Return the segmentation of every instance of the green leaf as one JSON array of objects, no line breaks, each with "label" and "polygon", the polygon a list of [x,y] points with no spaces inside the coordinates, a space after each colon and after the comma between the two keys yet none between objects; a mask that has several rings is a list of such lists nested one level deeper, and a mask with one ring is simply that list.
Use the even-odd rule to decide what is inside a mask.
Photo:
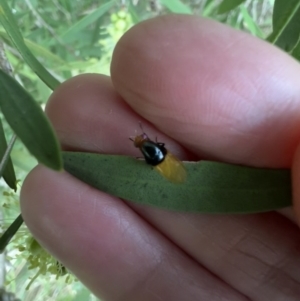
[{"label": "green leaf", "polygon": [[58,170],[62,169],[62,160],[59,145],[51,125],[41,108],[19,83],[1,70],[0,71],[0,108],[8,123],[30,152],[39,162],[53,169]]},{"label": "green leaf", "polygon": [[[59,57],[40,45],[33,42],[27,39],[23,39],[27,47],[36,55],[42,58],[46,61],[51,61],[61,66],[62,65],[66,65],[66,67],[68,63]],[[15,46],[10,39],[7,33],[3,31],[0,30],[0,36],[6,43],[14,48],[15,48]]]},{"label": "green leaf", "polygon": [[9,243],[10,241],[19,229],[23,223],[23,219],[21,215],[21,213],[15,220],[8,228],[3,234],[0,239],[0,254],[3,253],[6,247]]},{"label": "green leaf", "polygon": [[101,6],[88,15],[86,16],[76,23],[65,32],[61,35],[61,39],[66,42],[70,42],[76,40],[78,32],[79,32],[84,29],[88,26],[93,23],[111,9],[115,4],[115,0],[106,3]]},{"label": "green leaf", "polygon": [[182,184],[174,184],[165,179],[149,165],[142,160],[138,160],[131,157],[74,152],[63,152],[65,170],[77,178],[97,189],[124,199],[146,205],[155,206],[170,210],[216,213],[248,213],[268,211],[286,207],[291,205],[291,186],[290,169],[277,169],[255,168],[205,161],[184,163],[188,173],[187,181]]},{"label": "green leaf", "polygon": [[219,6],[218,10],[218,14],[222,14],[227,13],[234,9],[247,0],[223,0],[221,4]]},{"label": "green leaf", "polygon": [[267,39],[269,42],[275,44],[279,47],[288,52],[292,50],[295,46],[299,38],[300,30],[300,21],[299,23],[300,15],[300,0],[291,0],[287,1],[281,0],[276,0],[275,2],[273,14],[273,31]]},{"label": "green leaf", "polygon": [[16,22],[12,13],[5,0],[0,0],[0,21],[13,43],[20,53],[24,60],[40,78],[47,85],[53,90],[60,84],[40,63],[30,51],[25,44],[22,36],[19,30]]},{"label": "green leaf", "polygon": [[172,12],[175,13],[188,14],[192,14],[192,11],[189,6],[186,5],[179,0],[160,0],[161,4],[165,6],[167,8]]},{"label": "green leaf", "polygon": [[[16,182],[17,184],[17,182],[15,173],[11,158],[8,155],[5,165],[4,169],[3,174],[3,177],[8,186],[15,191],[17,190]],[[7,144],[5,135],[1,120],[0,121],[0,161],[1,161],[5,153],[7,148]],[[0,174],[0,178],[2,175],[2,174]]]},{"label": "green leaf", "polygon": [[90,301],[91,299],[91,293],[87,288],[83,287],[81,287],[79,291],[78,291],[76,295],[71,301]]},{"label": "green leaf", "polygon": [[290,53],[291,53],[292,56],[299,61],[300,61],[300,36],[296,44]]},{"label": "green leaf", "polygon": [[263,34],[262,32],[256,23],[250,15],[244,5],[242,5],[240,9],[243,17],[244,23],[251,33],[255,36],[260,37],[258,38],[263,38]]},{"label": "green leaf", "polygon": [[215,15],[215,11],[217,10],[216,2],[213,0],[209,0],[205,2],[202,13],[202,16],[207,17],[213,17]]},{"label": "green leaf", "polygon": [[138,14],[134,5],[130,2],[129,5],[128,10],[131,16],[133,23],[136,24],[140,22],[141,20],[141,19]]}]

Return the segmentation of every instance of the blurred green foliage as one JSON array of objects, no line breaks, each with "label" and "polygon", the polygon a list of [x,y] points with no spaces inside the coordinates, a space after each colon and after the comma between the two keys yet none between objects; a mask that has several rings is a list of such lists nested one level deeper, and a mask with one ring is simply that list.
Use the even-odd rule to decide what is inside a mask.
[{"label": "blurred green foliage", "polygon": [[[7,0],[26,45],[43,66],[57,79],[61,82],[78,74],[92,72],[100,73],[109,75],[109,71],[112,52],[119,38],[133,25],[149,18],[169,13],[180,13],[200,15],[220,21],[238,29],[246,31],[261,38],[265,38],[271,31],[273,0],[238,1],[234,0],[131,0],[94,1],[90,0],[83,1],[75,0]],[[53,274],[44,272],[47,268],[45,262],[54,270],[53,260],[37,247],[38,251],[32,252],[32,240],[24,225],[9,247],[8,260],[7,288],[11,291],[17,292],[18,297],[24,300],[70,300],[97,300],[79,282],[65,283],[66,275],[57,280]],[[14,76],[36,100],[43,107],[52,91],[41,81],[24,60],[10,39],[11,38],[0,24],[0,39],[5,45],[6,57],[12,66]],[[11,192],[1,179],[0,188],[2,195],[0,202],[5,217],[0,227],[4,230],[19,213],[18,193]],[[21,143],[17,141],[12,152],[12,158],[19,183],[19,188],[26,175],[36,163],[35,159],[31,156]],[[8,141],[13,134],[3,119],[4,130]],[[38,274],[39,275],[30,288],[26,290],[30,278]],[[34,266],[38,268],[33,271]],[[40,264],[41,259],[44,265]],[[41,254],[39,258],[35,256]]]},{"label": "blurred green foliage", "polygon": [[[193,13],[213,18],[237,28],[250,31],[255,34],[261,31],[270,31],[271,17],[271,6],[270,1],[248,1],[247,6],[241,5],[223,14],[219,14],[220,1],[184,1],[174,0],[148,1],[144,0],[108,1],[96,1],[46,0],[29,0],[19,1],[11,0],[7,2],[12,10],[27,44],[33,53],[46,68],[59,80],[63,81],[77,74],[88,72],[96,72],[109,74],[109,67],[112,50],[120,36],[133,25],[145,19],[170,12]],[[40,82],[20,57],[17,51],[12,46],[3,29],[0,28],[0,36],[8,45],[8,57],[14,68],[14,72],[22,81],[27,90],[40,102],[45,102],[51,92],[44,84]]]}]

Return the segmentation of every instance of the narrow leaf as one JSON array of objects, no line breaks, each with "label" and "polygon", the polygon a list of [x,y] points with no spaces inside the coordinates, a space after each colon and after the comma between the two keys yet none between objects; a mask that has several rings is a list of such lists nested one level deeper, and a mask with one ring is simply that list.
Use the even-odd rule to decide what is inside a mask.
[{"label": "narrow leaf", "polygon": [[250,15],[245,7],[246,6],[241,6],[241,8],[240,9],[243,17],[244,23],[250,32],[255,36],[260,37],[258,38],[263,38],[263,34],[262,32],[256,23]]},{"label": "narrow leaf", "polygon": [[26,90],[17,82],[12,78],[1,70],[0,71],[0,107],[9,125],[31,153],[41,163],[53,169],[58,170],[62,169],[62,162],[59,144],[50,123],[40,107]]},{"label": "narrow leaf", "polygon": [[299,61],[300,61],[300,35],[299,38],[296,44],[292,50],[291,53],[292,56]]},{"label": "narrow leaf", "polygon": [[[68,63],[42,46],[31,41],[27,39],[23,39],[27,47],[36,55],[42,58],[46,61],[51,61],[59,65],[67,65]],[[15,46],[10,39],[7,33],[3,31],[0,30],[0,36],[5,42],[6,43],[12,47],[15,48]]]},{"label": "narrow leaf", "polygon": [[161,4],[163,5],[171,11],[171,12],[176,13],[188,14],[192,14],[192,11],[189,6],[186,5],[179,0],[160,0]]},{"label": "narrow leaf", "polygon": [[45,69],[31,52],[25,44],[22,36],[18,28],[18,26],[10,9],[5,0],[0,0],[0,21],[13,43],[20,53],[24,60],[40,78],[50,89],[54,90],[60,83]]},{"label": "narrow leaf", "polygon": [[248,213],[268,211],[286,207],[291,205],[291,188],[290,169],[277,169],[255,168],[205,161],[184,163],[188,173],[187,181],[182,184],[173,184],[164,178],[150,166],[143,161],[131,157],[74,152],[63,152],[65,170],[84,182],[100,190],[127,200],[146,205],[155,206],[170,210],[216,213]]},{"label": "narrow leaf", "polygon": [[90,301],[91,299],[91,293],[88,289],[83,286],[79,289],[81,290],[78,290],[76,296],[70,301]]},{"label": "narrow leaf", "polygon": [[214,15],[216,10],[218,9],[215,1],[213,0],[207,0],[205,3],[204,8],[203,6],[202,16],[205,17],[209,17]]},{"label": "narrow leaf", "polygon": [[141,20],[141,19],[138,14],[134,5],[130,2],[129,5],[128,10],[131,16],[133,23],[136,24],[140,22]]},{"label": "narrow leaf", "polygon": [[247,0],[223,0],[221,4],[219,6],[218,10],[218,14],[222,14],[227,13],[234,9]]},{"label": "narrow leaf", "polygon": [[8,228],[3,234],[0,239],[0,254],[4,252],[5,248],[6,248],[10,241],[19,229],[23,223],[23,219],[21,215],[21,213],[15,220]]},{"label": "narrow leaf", "polygon": [[65,41],[66,42],[70,42],[77,39],[77,34],[88,26],[93,23],[111,9],[115,4],[115,0],[106,3],[102,5],[91,13],[83,18],[72,26],[65,32],[61,35],[61,39]]},{"label": "narrow leaf", "polygon": [[275,44],[279,47],[288,52],[292,50],[297,42],[299,38],[300,30],[300,21],[299,23],[300,15],[300,0],[292,0],[288,1],[282,0],[276,0],[274,5],[273,18],[273,31],[267,39],[269,42]]},{"label": "narrow leaf", "polygon": [[[4,179],[8,186],[15,191],[17,190],[16,182],[17,182],[15,173],[11,158],[8,156],[4,166],[4,169],[3,174],[0,174],[0,178],[2,175]],[[5,135],[1,120],[0,121],[0,161],[1,161],[7,149],[7,144]]]}]

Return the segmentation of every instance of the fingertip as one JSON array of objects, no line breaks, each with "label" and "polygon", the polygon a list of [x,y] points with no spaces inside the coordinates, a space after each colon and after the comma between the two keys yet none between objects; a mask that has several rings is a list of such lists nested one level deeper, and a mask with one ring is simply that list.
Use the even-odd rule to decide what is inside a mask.
[{"label": "fingertip", "polygon": [[293,155],[299,136],[299,107],[300,68],[297,62],[283,51],[262,40],[214,21],[199,17],[183,15],[169,15],[159,17],[140,23],[125,34],[117,45],[113,55],[111,71],[112,81],[115,88],[132,109],[156,126],[160,130],[200,157],[208,159],[214,159],[235,163],[279,168],[291,166]]},{"label": "fingertip", "polygon": [[[61,172],[54,171],[41,165],[38,165],[28,174],[22,186],[20,194],[20,205],[23,219],[30,230],[38,239],[47,243],[49,236],[45,234],[53,227],[55,227],[55,217],[58,218],[62,215],[64,203],[62,201],[70,192],[68,183],[71,176],[65,172]],[[65,189],[60,189],[61,185]]]}]

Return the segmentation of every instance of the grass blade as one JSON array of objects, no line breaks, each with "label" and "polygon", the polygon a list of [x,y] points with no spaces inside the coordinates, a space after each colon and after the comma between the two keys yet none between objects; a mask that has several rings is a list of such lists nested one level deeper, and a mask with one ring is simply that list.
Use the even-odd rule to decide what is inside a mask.
[{"label": "grass blade", "polygon": [[223,0],[221,4],[219,6],[218,10],[218,14],[222,14],[227,13],[234,9],[247,0]]},{"label": "grass blade", "polygon": [[[23,39],[26,45],[29,49],[31,51],[37,56],[42,58],[46,61],[50,61],[56,64],[61,65],[68,65],[68,63],[42,46],[31,41],[27,39]],[[5,42],[6,43],[12,47],[15,48],[15,46],[10,39],[8,35],[5,31],[0,31],[0,36]]]},{"label": "grass blade", "polygon": [[173,13],[190,14],[192,14],[192,11],[189,6],[186,5],[179,0],[160,0],[161,4],[165,6],[167,8]]},{"label": "grass blade", "polygon": [[127,200],[146,205],[155,206],[170,210],[213,213],[250,213],[268,211],[286,207],[291,205],[291,188],[290,169],[276,169],[254,168],[207,161],[193,162],[184,163],[188,173],[188,180],[182,184],[177,184],[170,183],[143,161],[131,157],[74,152],[63,152],[65,170],[84,182],[100,190]]},{"label": "grass blade", "polygon": [[101,6],[94,11],[90,14],[84,17],[65,32],[61,35],[61,39],[65,41],[66,42],[70,42],[76,40],[78,32],[79,32],[84,29],[88,26],[93,23],[99,18],[102,16],[115,5],[115,0],[106,3]]},{"label": "grass blade", "polygon": [[12,78],[1,70],[0,71],[0,107],[8,123],[16,134],[35,158],[41,163],[53,169],[58,170],[62,169],[62,160],[58,141],[50,124],[44,113],[40,107],[31,96],[25,90],[22,86]]},{"label": "grass blade", "polygon": [[250,15],[247,10],[245,6],[243,4],[240,8],[241,13],[243,17],[244,23],[250,32],[255,36],[260,37],[258,38],[263,38],[263,34],[259,27]]},{"label": "grass blade", "polygon": [[[7,144],[5,135],[1,120],[0,121],[0,161],[1,159],[0,168],[0,178],[2,175],[4,179],[8,186],[16,192],[17,188],[16,184],[17,182],[15,173],[12,161],[9,155],[5,157],[7,150]],[[7,162],[3,162],[4,159]],[[12,144],[11,146],[10,150],[12,147]]]},{"label": "grass blade", "polygon": [[7,229],[3,234],[0,239],[0,254],[3,253],[6,247],[9,243],[10,241],[19,229],[23,223],[23,219],[21,215],[21,213],[15,220]]},{"label": "grass blade", "polygon": [[5,0],[0,0],[0,21],[13,43],[20,53],[24,60],[40,78],[49,88],[53,90],[60,84],[40,63],[30,51],[25,44],[22,36],[18,28],[18,26],[10,9]]},{"label": "grass blade", "polygon": [[131,16],[133,23],[136,24],[140,22],[141,21],[141,17],[140,19],[138,12],[137,12],[135,7],[130,1],[128,8],[128,10]]},{"label": "grass blade", "polygon": [[300,35],[299,38],[297,42],[291,52],[291,55],[296,59],[299,61],[300,61]]}]

